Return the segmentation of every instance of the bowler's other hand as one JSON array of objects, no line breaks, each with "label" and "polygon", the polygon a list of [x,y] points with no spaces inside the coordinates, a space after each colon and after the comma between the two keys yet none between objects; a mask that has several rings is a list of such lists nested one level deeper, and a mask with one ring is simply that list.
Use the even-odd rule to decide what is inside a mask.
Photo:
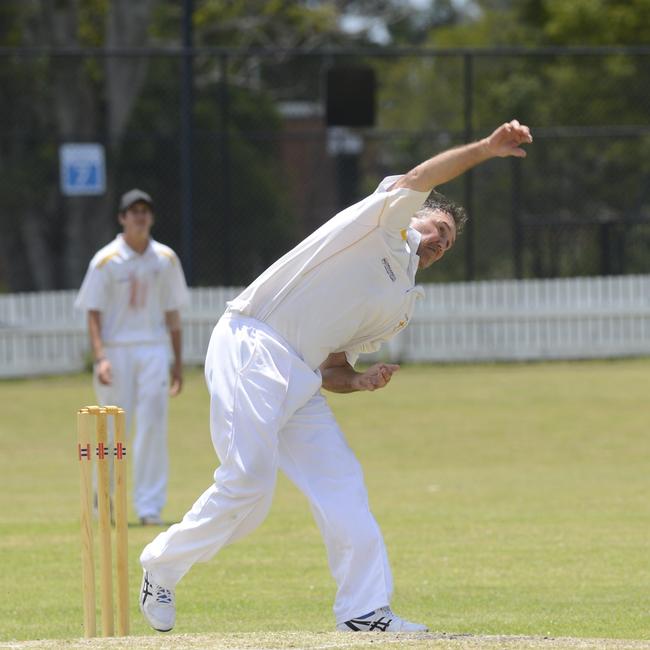
[{"label": "bowler's other hand", "polygon": [[171,370],[171,380],[170,389],[169,393],[171,397],[175,397],[181,392],[183,383],[182,368],[180,365],[175,364]]},{"label": "bowler's other hand", "polygon": [[110,361],[105,358],[101,358],[96,364],[96,371],[99,382],[103,385],[112,385],[112,367]]},{"label": "bowler's other hand", "polygon": [[504,157],[511,156],[523,158],[527,156],[526,151],[519,145],[531,143],[533,139],[528,126],[521,125],[516,119],[503,124],[494,131],[490,136],[485,139],[486,146],[490,154],[495,157]]},{"label": "bowler's other hand", "polygon": [[353,381],[353,388],[360,391],[364,390],[371,391],[385,387],[390,381],[393,374],[399,370],[399,365],[395,364],[378,363],[370,367],[364,372],[357,375]]}]

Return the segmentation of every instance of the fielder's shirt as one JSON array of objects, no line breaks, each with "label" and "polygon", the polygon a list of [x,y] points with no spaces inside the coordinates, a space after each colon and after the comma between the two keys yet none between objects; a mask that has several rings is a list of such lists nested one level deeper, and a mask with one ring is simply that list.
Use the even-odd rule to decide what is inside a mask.
[{"label": "fielder's shirt", "polygon": [[332,352],[344,352],[353,366],[360,353],[373,352],[408,324],[417,299],[423,295],[422,288],[414,285],[418,259],[416,252],[420,237],[409,225],[414,213],[420,209],[429,194],[404,188],[388,190],[400,176],[384,178],[374,194],[339,213],[270,267],[229,304],[229,310],[266,322],[286,340],[311,368],[316,369]]},{"label": "fielder's shirt", "polygon": [[97,252],[91,261],[74,306],[83,310],[96,310],[102,313],[102,341],[107,345],[167,343],[169,339],[165,321],[165,312],[179,309],[188,302],[189,294],[180,262],[172,249],[152,239],[144,253],[140,254],[128,247],[121,234]]}]

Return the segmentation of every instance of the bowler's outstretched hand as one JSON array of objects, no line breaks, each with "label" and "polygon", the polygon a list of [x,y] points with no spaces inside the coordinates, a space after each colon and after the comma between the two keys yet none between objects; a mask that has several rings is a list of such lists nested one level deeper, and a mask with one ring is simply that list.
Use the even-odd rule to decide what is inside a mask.
[{"label": "bowler's outstretched hand", "polygon": [[503,124],[493,131],[491,135],[480,140],[446,150],[421,163],[399,178],[390,189],[406,188],[422,192],[429,192],[435,187],[456,178],[473,167],[492,158],[513,156],[522,158],[526,156],[526,152],[521,145],[532,143],[532,137],[529,127],[521,124],[516,120],[512,120]]},{"label": "bowler's outstretched hand", "polygon": [[399,369],[399,365],[395,364],[378,363],[372,366],[362,373],[357,374],[354,378],[353,383],[354,390],[363,391],[373,391],[377,389],[385,387],[390,381],[394,373]]},{"label": "bowler's outstretched hand", "polygon": [[513,156],[522,158],[527,156],[526,151],[519,145],[532,143],[532,136],[529,127],[521,124],[516,119],[501,125],[489,136],[485,140],[488,150],[493,157],[502,157]]}]

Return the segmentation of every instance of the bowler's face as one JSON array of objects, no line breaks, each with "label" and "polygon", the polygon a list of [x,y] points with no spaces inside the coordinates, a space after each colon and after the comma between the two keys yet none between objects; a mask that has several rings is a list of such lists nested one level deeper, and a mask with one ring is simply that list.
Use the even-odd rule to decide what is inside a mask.
[{"label": "bowler's face", "polygon": [[433,211],[423,219],[415,219],[410,225],[421,234],[421,240],[417,252],[419,259],[419,270],[425,269],[442,258],[447,251],[454,245],[456,238],[456,227],[452,216],[438,209]]}]

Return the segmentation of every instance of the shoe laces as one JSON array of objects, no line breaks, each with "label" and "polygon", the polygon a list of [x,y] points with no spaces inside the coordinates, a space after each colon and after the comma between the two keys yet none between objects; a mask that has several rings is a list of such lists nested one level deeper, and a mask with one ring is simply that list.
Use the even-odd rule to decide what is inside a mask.
[{"label": "shoe laces", "polygon": [[160,604],[166,604],[170,605],[173,604],[173,596],[172,591],[156,584],[156,602]]},{"label": "shoe laces", "polygon": [[392,611],[390,607],[391,606],[385,606],[375,610],[375,614],[379,614],[386,617],[393,618],[398,618]]}]

